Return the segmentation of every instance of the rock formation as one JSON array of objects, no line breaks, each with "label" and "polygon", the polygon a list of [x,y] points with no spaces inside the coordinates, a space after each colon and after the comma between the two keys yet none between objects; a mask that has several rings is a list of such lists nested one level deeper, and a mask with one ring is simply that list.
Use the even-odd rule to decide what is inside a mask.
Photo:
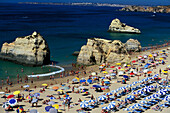
[{"label": "rock formation", "polygon": [[87,43],[88,44],[81,47],[81,50],[79,54],[77,59],[77,63],[81,64],[90,65],[94,64],[111,63],[125,62],[129,61],[129,55],[127,50],[126,47],[128,48],[132,46],[128,45],[132,43],[130,43],[131,41],[134,46],[135,44],[135,49],[137,44],[139,46],[138,50],[140,50],[140,43],[136,40],[131,39],[125,44],[118,40],[110,40],[95,38],[91,39],[88,39]]},{"label": "rock formation", "polygon": [[141,33],[139,29],[129,26],[124,23],[120,22],[120,20],[116,18],[117,19],[112,20],[111,25],[110,23],[109,30],[107,31],[112,32],[128,33],[135,33],[140,34]]},{"label": "rock formation", "polygon": [[129,51],[133,51],[137,52],[141,51],[142,48],[140,42],[137,40],[133,39],[129,39],[125,44],[125,46],[128,52]]},{"label": "rock formation", "polygon": [[142,12],[152,12],[165,13],[170,13],[170,5],[166,6],[160,6],[152,7],[148,7],[144,6],[146,7],[142,6],[128,6],[121,9],[119,10],[122,11],[132,11],[139,12],[137,11]]},{"label": "rock formation", "polygon": [[39,66],[41,65],[50,63],[50,51],[46,42],[40,34],[36,32],[33,32],[33,34],[28,36],[22,37],[17,37],[15,41],[11,43],[9,43],[5,42],[2,47],[1,50],[0,58],[2,59],[12,61],[21,64],[33,66]]}]

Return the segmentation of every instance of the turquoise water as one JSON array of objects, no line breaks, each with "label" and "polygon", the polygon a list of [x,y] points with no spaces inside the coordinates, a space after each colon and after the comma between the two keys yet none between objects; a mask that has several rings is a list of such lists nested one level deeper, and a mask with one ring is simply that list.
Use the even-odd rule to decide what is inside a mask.
[{"label": "turquoise water", "polygon": [[[34,31],[39,31],[46,40],[50,48],[51,52],[51,60],[57,61],[57,65],[62,65],[69,64],[76,61],[76,57],[72,56],[73,51],[79,51],[82,45],[86,44],[87,38],[97,37],[115,40],[116,39],[126,42],[130,38],[138,39],[141,42],[142,46],[147,46],[150,44],[155,45],[164,43],[170,40],[170,14],[166,14],[156,13],[156,16],[152,16],[152,13],[132,12],[122,12],[116,11],[120,8],[106,7],[80,6],[63,6],[43,5],[9,4],[0,4],[0,45],[2,45],[5,41],[9,42],[14,41],[16,37],[21,36],[29,35]],[[41,67],[27,67],[16,64],[9,62],[4,61],[0,61],[0,79],[9,76],[12,78],[16,76],[20,71],[22,67],[25,73],[23,75],[21,72],[21,76],[32,73],[32,72],[37,73],[48,72],[49,68],[48,70],[42,72]],[[115,18],[119,18],[123,22],[140,29],[143,34],[129,34],[109,33],[107,32],[110,21]]]}]

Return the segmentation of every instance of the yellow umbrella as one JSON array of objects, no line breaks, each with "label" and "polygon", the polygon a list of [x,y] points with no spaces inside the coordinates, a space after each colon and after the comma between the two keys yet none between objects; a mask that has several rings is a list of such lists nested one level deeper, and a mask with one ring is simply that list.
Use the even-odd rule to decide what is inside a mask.
[{"label": "yellow umbrella", "polygon": [[58,104],[55,104],[51,106],[54,107],[56,109],[60,108],[59,107],[59,105]]},{"label": "yellow umbrella", "polygon": [[132,65],[127,65],[129,67]]},{"label": "yellow umbrella", "polygon": [[107,74],[109,72],[103,71],[103,73]]},{"label": "yellow umbrella", "polygon": [[163,73],[168,73],[168,71],[162,70]]},{"label": "yellow umbrella", "polygon": [[12,94],[16,95],[20,94],[20,91],[16,91]]},{"label": "yellow umbrella", "polygon": [[111,80],[105,79],[102,81],[109,81]]},{"label": "yellow umbrella", "polygon": [[152,57],[152,54],[150,54],[149,57]]},{"label": "yellow umbrella", "polygon": [[161,60],[163,60],[163,58],[158,58]]},{"label": "yellow umbrella", "polygon": [[116,65],[121,65],[121,63],[116,63]]},{"label": "yellow umbrella", "polygon": [[47,86],[47,84],[42,84],[42,86]]},{"label": "yellow umbrella", "polygon": [[119,69],[123,71],[125,69]]},{"label": "yellow umbrella", "polygon": [[77,79],[79,82],[79,78],[77,77],[74,78]]}]

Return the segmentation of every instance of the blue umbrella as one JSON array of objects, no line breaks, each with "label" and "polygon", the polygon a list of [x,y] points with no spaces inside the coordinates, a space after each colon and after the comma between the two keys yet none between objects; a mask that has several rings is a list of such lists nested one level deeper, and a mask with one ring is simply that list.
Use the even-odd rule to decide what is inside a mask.
[{"label": "blue umbrella", "polygon": [[102,109],[108,110],[108,107],[102,107]]},{"label": "blue umbrella", "polygon": [[34,99],[30,102],[33,103],[39,102],[38,101],[38,99]]},{"label": "blue umbrella", "polygon": [[85,108],[88,107],[88,103],[86,102],[81,102],[80,105],[81,108]]},{"label": "blue umbrella", "polygon": [[39,97],[40,95],[40,93],[34,93],[33,97],[34,96],[35,97]]},{"label": "blue umbrella", "polygon": [[126,108],[122,110],[126,111],[130,111],[130,109],[128,108]]},{"label": "blue umbrella", "polygon": [[155,98],[159,97],[159,95],[158,94],[154,94],[150,97]]},{"label": "blue umbrella", "polygon": [[17,104],[17,100],[12,98],[13,99],[11,99],[8,101],[9,105],[13,106]]},{"label": "blue umbrella", "polygon": [[158,94],[163,95],[167,94],[163,91],[159,91]]},{"label": "blue umbrella", "polygon": [[133,105],[136,107],[140,107],[142,105],[138,103],[137,103]]},{"label": "blue umbrella", "polygon": [[89,79],[86,81],[91,84],[93,82],[91,81],[93,80]]},{"label": "blue umbrella", "polygon": [[109,104],[108,107],[108,109],[111,109],[115,107],[115,105],[113,104]]},{"label": "blue umbrella", "polygon": [[132,92],[131,94],[135,95],[139,93],[136,92]]},{"label": "blue umbrella", "polygon": [[162,100],[166,101],[170,101],[170,95],[167,96]]},{"label": "blue umbrella", "polygon": [[95,102],[95,100],[89,100],[89,102]]},{"label": "blue umbrella", "polygon": [[117,91],[115,90],[110,91],[113,93],[117,93]]},{"label": "blue umbrella", "polygon": [[52,99],[50,100],[57,99],[55,97],[51,97],[48,99]]},{"label": "blue umbrella", "polygon": [[123,100],[119,99],[115,99],[118,101],[123,102]]},{"label": "blue umbrella", "polygon": [[139,102],[142,104],[147,104],[148,102],[143,100]]},{"label": "blue umbrella", "polygon": [[84,79],[79,81],[82,82],[80,83],[85,82],[87,81]]},{"label": "blue umbrella", "polygon": [[116,105],[116,102],[113,101],[108,104],[111,104]]},{"label": "blue umbrella", "polygon": [[113,95],[113,94],[109,92],[110,93],[106,93],[106,95]]},{"label": "blue umbrella", "polygon": [[106,98],[106,96],[102,95],[104,96],[99,96],[98,99],[101,100],[105,100]]},{"label": "blue umbrella", "polygon": [[108,81],[103,82],[106,84],[112,84]]},{"label": "blue umbrella", "polygon": [[137,107],[134,106],[130,106],[129,109],[133,109]]},{"label": "blue umbrella", "polygon": [[101,79],[105,79],[105,77],[101,77]]},{"label": "blue umbrella", "polygon": [[54,107],[51,106],[46,106],[45,108],[46,112],[49,112],[50,109]]},{"label": "blue umbrella", "polygon": [[127,79],[128,79],[128,76],[127,75],[123,75],[124,78]]},{"label": "blue umbrella", "polygon": [[101,88],[101,85],[94,85],[91,87],[100,88]]},{"label": "blue umbrella", "polygon": [[72,98],[69,97],[64,98],[70,100]]}]

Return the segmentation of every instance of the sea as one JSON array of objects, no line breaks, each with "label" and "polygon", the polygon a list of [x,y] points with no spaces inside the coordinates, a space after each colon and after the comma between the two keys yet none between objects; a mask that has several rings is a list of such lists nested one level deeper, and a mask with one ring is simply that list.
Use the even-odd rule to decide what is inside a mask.
[{"label": "sea", "polygon": [[[170,14],[163,13],[159,13],[135,12],[130,12],[118,11],[121,7],[115,7],[83,6],[59,5],[51,5],[29,4],[5,3],[0,3],[0,46],[5,42],[10,42],[14,41],[16,37],[29,35],[36,31],[40,33],[44,37],[48,44],[51,52],[51,60],[57,62],[57,65],[68,65],[76,62],[76,57],[71,55],[75,51],[79,51],[82,46],[86,44],[88,38],[94,38],[94,37],[107,39],[114,40],[122,40],[120,41],[125,42],[130,38],[136,39],[140,41],[142,46],[147,46],[161,44],[165,43],[170,40]],[[46,73],[50,71],[56,70],[56,69],[37,67],[28,67],[17,64],[11,62],[5,61],[0,60],[0,79],[5,79],[9,76],[11,78],[16,78],[19,73],[20,77],[34,73]],[[119,18],[122,22],[140,29],[143,34],[131,34],[111,33],[107,32],[109,26],[111,22],[114,18]]]}]

